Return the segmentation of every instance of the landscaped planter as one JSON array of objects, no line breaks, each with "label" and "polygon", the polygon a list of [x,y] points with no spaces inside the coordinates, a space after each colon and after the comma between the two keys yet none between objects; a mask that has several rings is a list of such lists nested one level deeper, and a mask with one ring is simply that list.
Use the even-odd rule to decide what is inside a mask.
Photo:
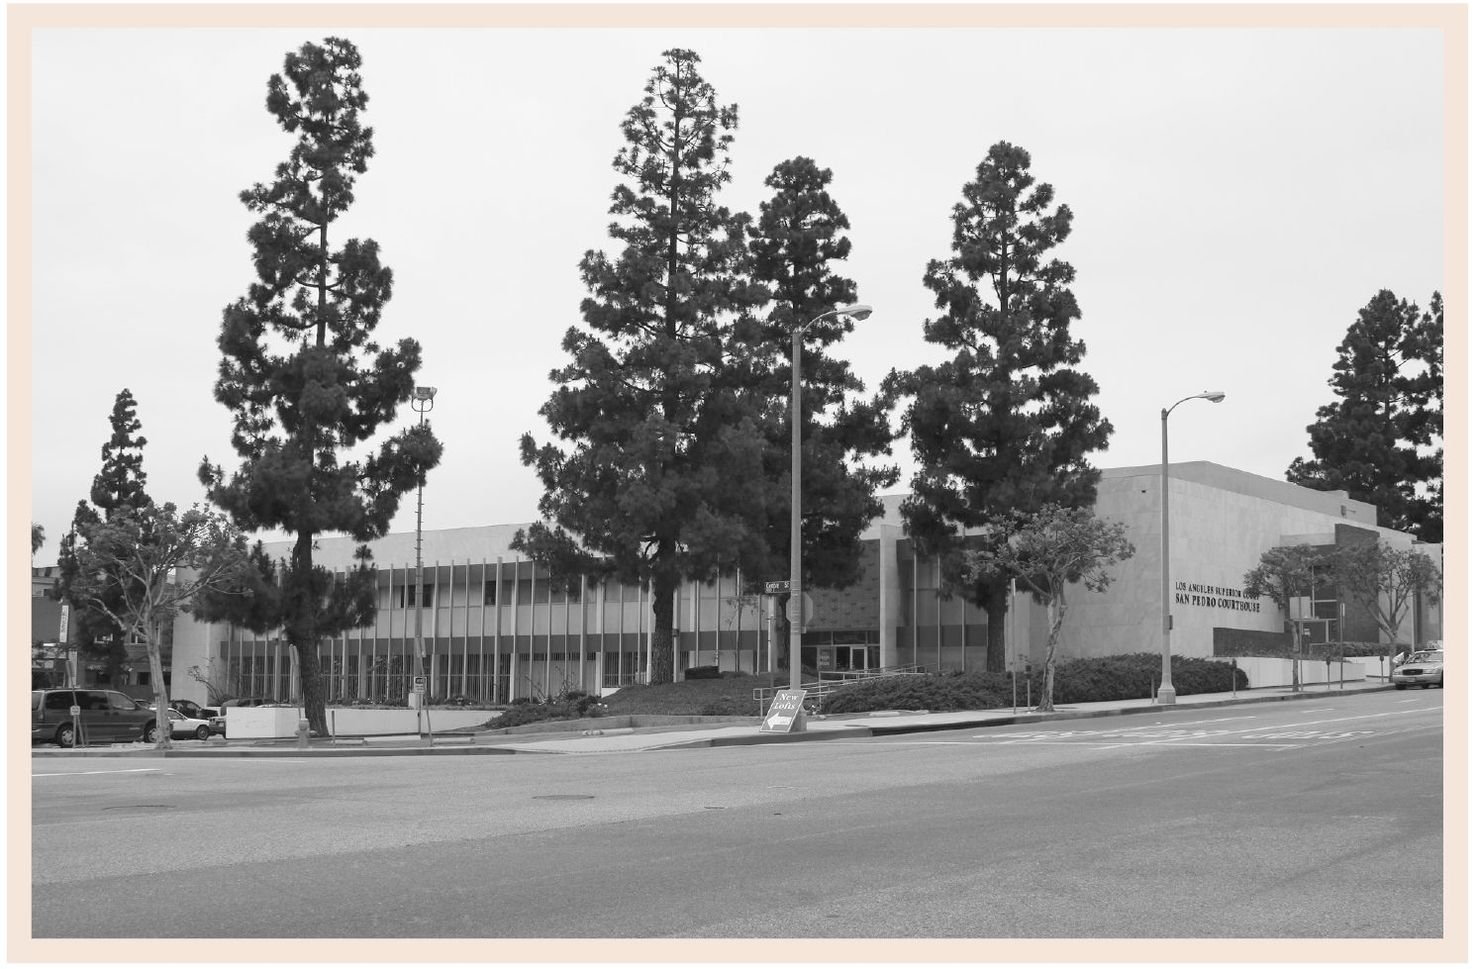
[{"label": "landscaped planter", "polygon": [[[413,734],[423,731],[428,715],[431,729],[435,732],[482,725],[501,715],[501,711],[492,710],[444,709],[417,710],[413,709],[372,709],[333,707],[326,712],[331,735],[338,736],[361,736]],[[419,728],[416,713],[420,713]]]},{"label": "landscaped planter", "polygon": [[289,707],[228,707],[225,712],[226,724],[226,736],[231,740],[291,737],[296,735],[300,712],[299,708]]},{"label": "landscaped planter", "polygon": [[[428,712],[431,729],[436,732],[481,725],[500,715],[500,711],[454,709],[421,711],[420,726],[417,725],[417,711],[413,709],[373,709],[330,707],[326,712],[331,736],[365,736],[414,734],[424,730]],[[300,707],[242,707],[226,709],[226,734],[229,739],[257,739],[290,738],[296,736],[299,720],[303,715]]]}]

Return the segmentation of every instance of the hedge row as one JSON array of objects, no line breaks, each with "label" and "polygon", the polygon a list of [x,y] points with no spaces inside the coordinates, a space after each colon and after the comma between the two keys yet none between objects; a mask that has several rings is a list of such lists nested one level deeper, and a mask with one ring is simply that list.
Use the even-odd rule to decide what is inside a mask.
[{"label": "hedge row", "polygon": [[[822,700],[822,713],[843,713],[893,709],[942,711],[994,709],[1013,705],[1012,678],[1008,673],[980,672],[969,673],[949,672],[871,680],[842,687]],[[1152,697],[1159,686],[1162,657],[1152,652],[1070,660],[1058,664],[1054,680],[1054,703],[1062,704]],[[1246,673],[1222,661],[1174,656],[1172,660],[1172,678],[1177,695],[1231,691],[1248,688]],[[1025,703],[1028,678],[1032,702],[1041,696],[1043,678],[1041,669],[1033,669],[1030,675],[1016,674],[1014,702]]]}]

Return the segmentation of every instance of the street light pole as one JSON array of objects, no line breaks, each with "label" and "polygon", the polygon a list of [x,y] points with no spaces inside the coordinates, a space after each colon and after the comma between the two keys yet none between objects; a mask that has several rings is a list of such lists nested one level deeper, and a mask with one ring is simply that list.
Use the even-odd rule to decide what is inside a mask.
[{"label": "street light pole", "polygon": [[1172,615],[1170,606],[1169,530],[1168,439],[1168,416],[1179,404],[1192,399],[1206,399],[1216,404],[1225,399],[1225,393],[1218,391],[1188,396],[1161,411],[1162,452],[1161,461],[1161,543],[1162,676],[1156,702],[1162,705],[1174,705],[1176,697],[1171,675],[1171,641]]},{"label": "street light pole", "polygon": [[801,513],[801,460],[802,438],[801,389],[802,335],[809,326],[829,316],[847,316],[862,321],[872,314],[871,305],[856,303],[822,313],[807,323],[792,329],[792,370],[791,393],[792,425],[792,471],[790,556],[791,560],[789,621],[790,625],[790,688],[798,691],[801,687],[801,652],[803,605],[801,540],[802,536]]},{"label": "street light pole", "polygon": [[[415,618],[415,647],[418,664],[422,675],[429,676],[422,634],[423,590],[422,527],[424,474],[417,486],[416,537],[415,553],[416,557],[416,574],[414,596]],[[437,388],[417,386],[413,392],[412,407],[419,415],[419,425],[423,427],[426,415],[433,407]],[[428,681],[427,686],[428,693],[430,688]]]}]

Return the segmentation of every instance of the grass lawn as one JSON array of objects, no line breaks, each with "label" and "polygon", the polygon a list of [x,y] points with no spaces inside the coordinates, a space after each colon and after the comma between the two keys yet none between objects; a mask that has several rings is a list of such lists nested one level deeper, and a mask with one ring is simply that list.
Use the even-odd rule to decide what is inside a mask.
[{"label": "grass lawn", "polygon": [[760,716],[759,703],[753,699],[753,689],[772,686],[789,687],[789,671],[775,673],[743,674],[726,673],[719,679],[698,679],[650,686],[638,685],[624,688],[604,699],[610,715],[653,715]]}]

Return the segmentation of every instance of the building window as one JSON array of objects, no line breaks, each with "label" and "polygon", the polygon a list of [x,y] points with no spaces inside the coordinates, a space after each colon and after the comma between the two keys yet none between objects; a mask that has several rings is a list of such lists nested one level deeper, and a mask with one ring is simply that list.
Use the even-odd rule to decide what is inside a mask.
[{"label": "building window", "polygon": [[483,600],[485,605],[496,605],[498,600],[497,591],[497,583],[493,580],[488,580],[484,582],[484,598]]},{"label": "building window", "polygon": [[[396,604],[400,609],[416,606],[415,586],[406,585],[398,588],[396,594]],[[428,583],[421,587],[420,605],[428,605],[432,604],[434,593],[434,585]]]}]

